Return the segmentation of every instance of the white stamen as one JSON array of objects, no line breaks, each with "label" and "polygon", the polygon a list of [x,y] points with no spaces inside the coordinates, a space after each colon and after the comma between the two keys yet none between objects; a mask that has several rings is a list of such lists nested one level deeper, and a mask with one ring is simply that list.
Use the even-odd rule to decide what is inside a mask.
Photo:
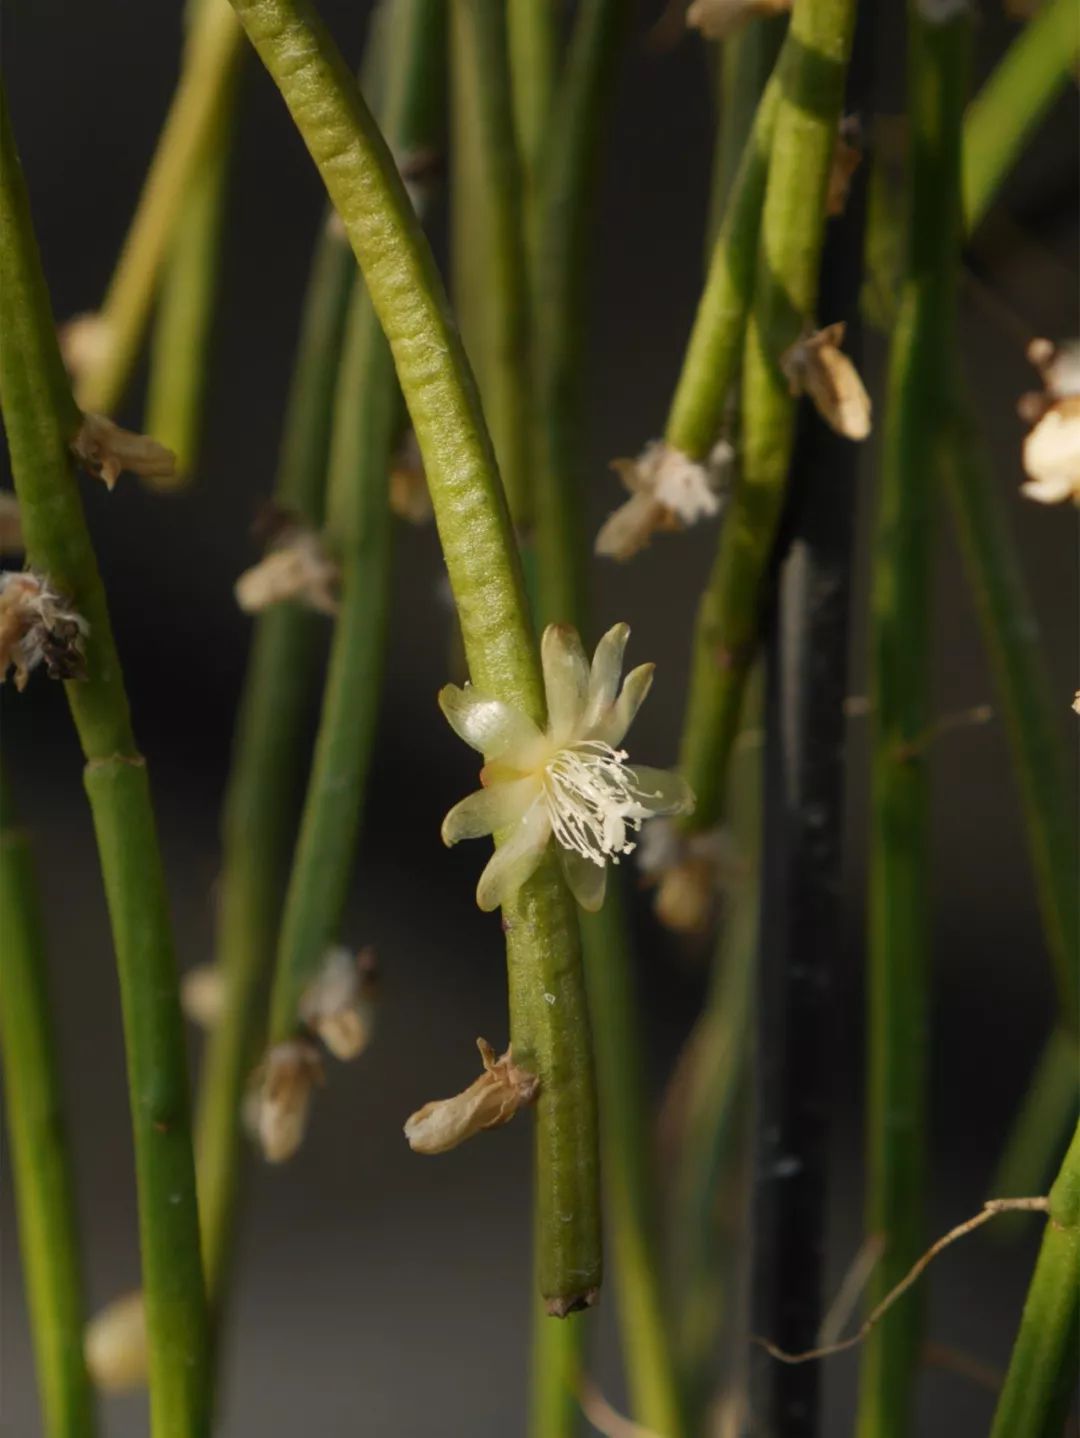
[{"label": "white stamen", "polygon": [[627,753],[599,740],[588,740],[561,748],[544,770],[545,797],[554,838],[565,848],[576,852],[602,868],[609,857],[617,864],[619,855],[631,853],[637,845],[628,841],[627,830],[637,833],[652,811],[639,802],[649,797],[637,787],[635,773],[625,767]]}]

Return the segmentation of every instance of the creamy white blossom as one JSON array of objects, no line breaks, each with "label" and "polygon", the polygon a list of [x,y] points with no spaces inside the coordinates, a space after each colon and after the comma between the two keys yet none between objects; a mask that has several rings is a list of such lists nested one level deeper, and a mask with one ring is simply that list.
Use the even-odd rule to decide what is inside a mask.
[{"label": "creamy white blossom", "polygon": [[645,829],[636,862],[647,884],[655,887],[654,910],[664,926],[678,933],[700,933],[707,929],[715,915],[718,901],[725,886],[746,870],[727,829],[716,828],[689,834],[682,833],[672,820],[662,819]]},{"label": "creamy white blossom", "polygon": [[267,552],[261,560],[241,574],[233,587],[238,606],[246,613],[257,613],[281,602],[295,601],[324,614],[335,615],[339,609],[340,567],[329,553],[321,536],[309,527],[299,522],[285,526],[275,535]]},{"label": "creamy white blossom", "polygon": [[672,772],[629,765],[622,742],[652,683],[654,665],[641,665],[619,685],[629,628],[620,623],[601,638],[590,667],[575,629],[555,624],[545,630],[541,648],[548,712],[548,728],[542,732],[526,714],[472,687],[446,686],[438,696],[444,713],[459,736],[485,756],[481,789],[451,809],[442,826],[444,843],[497,834],[501,841],[478,882],[477,903],[490,911],[510,899],[536,869],[552,837],[567,880],[581,907],[594,912],[602,906],[608,861],[616,863],[635,848],[635,837],[645,820],[657,815],[691,812],[694,800],[687,783]]},{"label": "creamy white blossom", "polygon": [[84,1356],[88,1372],[95,1386],[106,1392],[123,1392],[144,1386],[147,1382],[149,1353],[145,1305],[142,1291],[133,1291],[111,1301],[87,1323],[84,1335]]},{"label": "creamy white blossom", "polygon": [[319,1052],[313,1043],[302,1037],[279,1042],[270,1049],[254,1078],[245,1114],[249,1126],[260,1144],[265,1159],[272,1163],[283,1163],[297,1151],[304,1137],[314,1088],[323,1082],[323,1068]]},{"label": "creamy white blossom", "polygon": [[598,532],[594,551],[599,555],[626,561],[648,544],[654,533],[678,531],[721,512],[723,492],[735,454],[727,440],[719,440],[705,462],[698,462],[663,440],[650,441],[636,459],[615,459],[611,463],[631,497],[610,515]]},{"label": "creamy white blossom", "polygon": [[1030,392],[1021,397],[1018,411],[1032,425],[1023,443],[1022,462],[1029,479],[1021,488],[1025,497],[1041,503],[1056,504],[1071,500],[1080,505],[1080,340],[1056,342],[1038,337],[1029,344],[1026,356],[1040,374],[1043,384],[1042,392]]},{"label": "creamy white blossom", "polygon": [[377,969],[373,950],[366,949],[357,954],[344,947],[331,947],[324,955],[319,970],[302,995],[298,1010],[301,1021],[322,1039],[328,1050],[339,1060],[348,1061],[359,1056],[369,1043],[374,1024],[374,999],[377,982]]}]

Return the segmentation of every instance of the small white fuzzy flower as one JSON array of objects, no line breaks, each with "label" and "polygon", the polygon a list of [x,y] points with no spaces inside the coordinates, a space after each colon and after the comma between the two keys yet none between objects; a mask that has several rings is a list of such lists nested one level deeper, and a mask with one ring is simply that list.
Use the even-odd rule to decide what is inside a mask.
[{"label": "small white fuzzy flower", "polygon": [[735,454],[727,440],[719,440],[704,463],[698,462],[662,440],[650,441],[637,459],[614,459],[611,464],[632,496],[608,517],[599,532],[594,545],[596,554],[626,561],[644,548],[656,532],[678,531],[721,512],[722,494]]},{"label": "small white fuzzy flower", "polygon": [[548,713],[548,728],[542,733],[526,714],[469,686],[446,686],[439,695],[440,707],[457,734],[486,758],[480,777],[484,787],[455,806],[445,818],[441,833],[446,844],[497,833],[501,841],[479,880],[476,900],[488,912],[509,900],[536,869],[552,837],[569,886],[583,909],[596,912],[603,904],[608,860],[615,863],[636,847],[632,838],[652,816],[692,812],[694,798],[683,778],[668,771],[627,765],[627,752],[619,747],[652,683],[654,665],[641,665],[628,675],[620,691],[619,684],[629,627],[622,623],[612,628],[599,642],[590,668],[577,633],[570,626],[550,625],[544,632],[541,648]]},{"label": "small white fuzzy flower", "polygon": [[43,663],[50,677],[63,680],[85,678],[84,638],[88,631],[88,624],[52,587],[48,577],[32,571],[0,572],[0,683],[6,679],[8,669],[13,668],[17,691],[23,690],[33,669]]},{"label": "small white fuzzy flower", "polygon": [[181,1008],[188,1019],[204,1031],[210,1031],[220,1022],[225,1006],[225,988],[224,977],[220,965],[212,962],[193,966],[181,976],[180,987]]},{"label": "small white fuzzy flower", "polygon": [[328,552],[321,536],[302,523],[291,523],[276,534],[264,558],[240,575],[234,586],[234,593],[240,609],[246,613],[257,613],[277,603],[295,601],[324,614],[335,615],[339,608],[340,568]]},{"label": "small white fuzzy flower", "polygon": [[723,40],[728,38],[754,19],[765,18],[790,11],[792,0],[693,0],[686,11],[686,22],[689,27],[697,30],[708,40]]},{"label": "small white fuzzy flower", "polygon": [[661,923],[674,932],[690,934],[705,932],[713,918],[719,897],[726,885],[746,870],[726,829],[718,828],[691,834],[682,834],[671,820],[660,819],[645,830],[637,858],[638,866],[647,883],[655,886],[654,909]]},{"label": "small white fuzzy flower", "polygon": [[251,1102],[245,1114],[267,1161],[275,1164],[284,1162],[296,1152],[305,1136],[313,1089],[324,1080],[322,1062],[314,1043],[298,1038],[276,1044],[270,1049],[255,1076]]},{"label": "small white fuzzy flower", "polygon": [[330,1052],[339,1060],[348,1061],[359,1056],[369,1044],[374,1022],[374,995],[378,978],[373,949],[364,949],[358,955],[343,947],[328,949],[318,973],[304,992],[299,1007],[300,1020],[320,1037]]},{"label": "small white fuzzy flower", "polygon": [[84,1356],[88,1372],[95,1386],[106,1392],[122,1392],[145,1386],[148,1376],[148,1343],[145,1305],[142,1292],[134,1291],[114,1299],[89,1321],[84,1332]]},{"label": "small white fuzzy flower", "polygon": [[16,495],[9,491],[2,491],[0,495],[0,556],[6,556],[23,552],[24,547],[20,506]]},{"label": "small white fuzzy flower", "polygon": [[871,426],[871,402],[856,368],[841,349],[846,327],[842,322],[805,335],[781,355],[780,368],[788,381],[792,395],[808,394],[818,413],[835,432],[849,439],[859,441],[868,437]]},{"label": "small white fuzzy flower", "polygon": [[1021,492],[1028,498],[1044,504],[1056,504],[1070,500],[1080,505],[1080,396],[1069,396],[1053,403],[1025,437],[1022,453],[1023,466],[1029,478],[1021,487]]},{"label": "small white fuzzy flower", "polygon": [[497,1059],[492,1047],[482,1038],[477,1043],[485,1070],[467,1089],[451,1098],[429,1102],[409,1117],[404,1127],[405,1136],[413,1151],[424,1154],[437,1154],[451,1150],[481,1131],[503,1125],[510,1121],[519,1109],[533,1102],[539,1090],[539,1078],[514,1064],[509,1050]]},{"label": "small white fuzzy flower", "polygon": [[79,430],[70,443],[70,448],[80,463],[89,473],[102,480],[110,491],[123,471],[131,472],[146,480],[159,482],[176,478],[176,459],[173,452],[149,437],[123,429],[105,416],[85,413]]}]

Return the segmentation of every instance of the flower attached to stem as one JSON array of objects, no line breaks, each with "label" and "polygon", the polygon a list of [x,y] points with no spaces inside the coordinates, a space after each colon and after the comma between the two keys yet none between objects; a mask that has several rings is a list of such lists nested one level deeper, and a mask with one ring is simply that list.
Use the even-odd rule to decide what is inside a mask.
[{"label": "flower attached to stem", "polygon": [[101,313],[92,311],[77,314],[60,326],[58,332],[58,340],[64,364],[73,381],[78,385],[87,373],[95,371],[108,362],[112,347],[112,335],[110,323]]},{"label": "flower attached to stem", "polygon": [[1080,505],[1080,340],[1057,344],[1040,337],[1028,345],[1027,356],[1043,380],[1043,390],[1022,395],[1018,408],[1021,417],[1032,425],[1023,445],[1023,466],[1029,478],[1020,490],[1026,497],[1041,503],[1054,504],[1070,500]]},{"label": "flower attached to stem", "polygon": [[841,349],[846,327],[842,321],[805,335],[780,356],[780,367],[794,396],[808,394],[820,416],[839,435],[855,441],[867,439],[871,426],[871,402],[856,368]]},{"label": "flower attached to stem", "polygon": [[655,887],[654,910],[661,923],[675,933],[698,934],[706,931],[712,922],[723,890],[745,877],[746,865],[738,854],[727,830],[720,828],[684,835],[671,820],[661,819],[645,830],[637,857],[638,867],[646,883]]},{"label": "flower attached to stem", "polygon": [[270,1163],[283,1163],[298,1150],[305,1133],[313,1088],[323,1082],[323,1065],[318,1049],[308,1039],[296,1038],[273,1045],[254,1077],[250,1104],[247,1111],[249,1125],[258,1140],[265,1158]]},{"label": "flower attached to stem", "polygon": [[82,467],[89,473],[103,481],[108,489],[112,490],[122,472],[131,472],[146,480],[157,481],[174,479],[176,471],[176,458],[173,452],[149,437],[123,429],[108,418],[94,414],[85,414],[80,427],[70,444],[71,450]]},{"label": "flower attached to stem", "polygon": [[88,1322],[84,1336],[84,1354],[87,1370],[95,1386],[106,1392],[122,1392],[145,1386],[148,1376],[148,1344],[145,1303],[140,1289],[113,1299]]},{"label": "flower attached to stem", "polygon": [[792,0],[693,0],[686,11],[686,22],[689,27],[698,30],[704,38],[711,40],[724,40],[736,33],[752,20],[771,17],[791,10]]},{"label": "flower attached to stem", "polygon": [[435,1154],[449,1151],[479,1132],[506,1124],[518,1110],[534,1101],[539,1089],[539,1078],[514,1064],[509,1050],[497,1059],[492,1047],[482,1037],[476,1041],[485,1070],[467,1089],[451,1098],[429,1102],[410,1116],[403,1129],[412,1151],[424,1154]]},{"label": "flower attached to stem", "polygon": [[727,440],[717,442],[705,463],[700,463],[663,441],[650,441],[637,459],[615,459],[611,465],[621,478],[631,497],[609,516],[596,536],[595,549],[596,554],[626,561],[647,546],[654,533],[684,530],[699,520],[717,515],[721,510],[723,493],[735,454]]},{"label": "flower attached to stem", "polygon": [[48,578],[33,571],[0,573],[0,683],[5,679],[9,668],[13,668],[16,688],[23,691],[33,669],[43,663],[50,677],[63,680],[84,679],[86,674],[83,644],[89,626],[52,587]]},{"label": "flower attached to stem", "polygon": [[220,1021],[225,1009],[225,982],[221,966],[216,963],[203,963],[189,969],[181,976],[180,987],[181,1007],[186,1017],[198,1027],[208,1032],[214,1029]]},{"label": "flower attached to stem", "polygon": [[2,491],[0,495],[0,557],[24,552],[24,545],[19,502],[15,494],[9,491]]},{"label": "flower attached to stem", "polygon": [[692,812],[694,799],[686,782],[673,772],[627,765],[627,752],[619,747],[652,683],[654,665],[642,665],[629,674],[620,691],[619,683],[629,627],[620,623],[601,638],[590,669],[577,632],[569,626],[551,625],[544,632],[541,648],[548,712],[548,728],[542,733],[527,715],[471,687],[446,686],[439,695],[440,707],[457,734],[486,757],[481,777],[483,788],[457,804],[445,817],[441,833],[446,844],[496,833],[499,844],[476,888],[479,908],[490,912],[511,898],[536,869],[552,837],[567,881],[582,908],[596,912],[603,904],[608,860],[615,863],[636,847],[631,837],[648,817]]},{"label": "flower attached to stem", "polygon": [[322,537],[295,514],[271,509],[273,525],[267,540],[267,551],[261,560],[241,574],[233,588],[239,608],[246,613],[257,613],[277,603],[295,601],[324,614],[335,616],[339,609],[340,568],[328,552]]},{"label": "flower attached to stem", "polygon": [[377,968],[374,951],[368,947],[356,954],[343,947],[333,947],[326,952],[321,969],[303,993],[299,1006],[299,1017],[306,1026],[319,1036],[330,1052],[339,1060],[348,1061],[358,1057],[368,1046],[374,1025],[374,1000],[377,987]]}]

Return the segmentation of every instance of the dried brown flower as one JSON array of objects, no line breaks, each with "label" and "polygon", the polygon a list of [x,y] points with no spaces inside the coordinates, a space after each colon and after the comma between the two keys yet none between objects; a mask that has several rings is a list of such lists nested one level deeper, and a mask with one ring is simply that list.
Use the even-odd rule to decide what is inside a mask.
[{"label": "dried brown flower", "polygon": [[725,439],[718,442],[704,464],[696,461],[664,441],[650,441],[636,459],[617,458],[610,463],[631,496],[609,516],[599,531],[594,546],[596,554],[624,561],[641,551],[656,533],[680,531],[702,519],[718,515],[723,505],[722,495],[735,453]]},{"label": "dried brown flower", "polygon": [[283,601],[297,601],[321,613],[335,615],[339,608],[340,569],[328,552],[321,536],[303,523],[295,522],[286,525],[276,534],[262,560],[244,572],[236,581],[234,592],[239,607],[246,613],[256,613]]},{"label": "dried brown flower", "polygon": [[14,669],[16,689],[23,690],[33,669],[43,663],[50,678],[65,680],[85,678],[84,636],[88,631],[87,624],[52,587],[47,577],[31,571],[0,573],[0,682],[6,679],[8,668]]},{"label": "dried brown flower", "polygon": [[427,1103],[407,1120],[403,1130],[411,1148],[417,1153],[434,1154],[449,1151],[477,1133],[507,1123],[519,1109],[533,1102],[539,1090],[539,1078],[514,1064],[509,1050],[497,1059],[491,1046],[479,1038],[477,1042],[485,1070],[465,1091],[450,1098]]},{"label": "dried brown flower", "polygon": [[708,40],[723,40],[728,38],[754,19],[771,17],[791,10],[791,0],[693,0],[686,11],[686,22],[688,27],[696,29]]},{"label": "dried brown flower", "polygon": [[871,426],[871,402],[856,368],[841,349],[846,328],[843,323],[836,323],[806,335],[785,351],[780,360],[780,366],[794,395],[808,394],[819,414],[836,433],[853,440],[863,440],[869,435]]},{"label": "dried brown flower", "polygon": [[69,446],[84,470],[105,482],[107,489],[112,490],[122,472],[130,472],[148,480],[169,480],[176,476],[176,460],[173,452],[149,437],[125,430],[106,417],[93,414],[85,414],[80,428]]},{"label": "dried brown flower", "polygon": [[318,1050],[310,1041],[298,1038],[276,1044],[268,1052],[254,1079],[253,1099],[248,1116],[266,1160],[274,1164],[286,1161],[297,1151],[305,1134],[313,1089],[323,1082],[323,1066]]},{"label": "dried brown flower", "polygon": [[94,1384],[105,1392],[121,1392],[145,1386],[148,1375],[148,1344],[145,1305],[142,1291],[134,1291],[114,1299],[89,1321],[84,1332],[84,1355],[87,1369]]},{"label": "dried brown flower", "polygon": [[318,1035],[335,1058],[346,1061],[357,1058],[369,1044],[374,1022],[374,1002],[377,985],[377,968],[374,951],[368,947],[356,955],[344,948],[331,948],[325,955],[321,969],[302,996],[299,1007],[299,1018]]}]

